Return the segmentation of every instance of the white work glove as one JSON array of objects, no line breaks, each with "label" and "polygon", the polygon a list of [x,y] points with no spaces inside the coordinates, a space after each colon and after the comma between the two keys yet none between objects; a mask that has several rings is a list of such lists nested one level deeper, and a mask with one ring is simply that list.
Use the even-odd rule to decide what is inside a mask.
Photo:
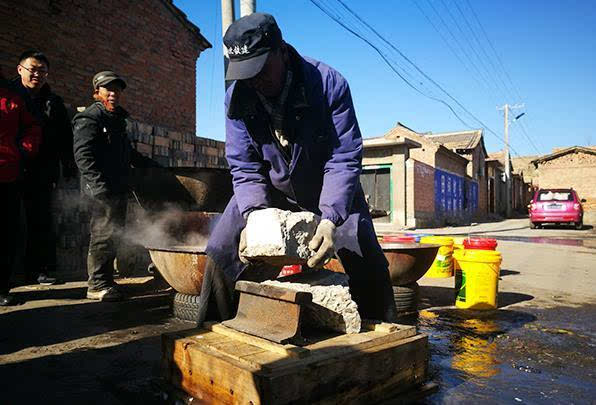
[{"label": "white work glove", "polygon": [[312,268],[324,265],[326,260],[330,259],[335,254],[335,234],[336,226],[329,219],[323,219],[318,225],[314,236],[309,244],[309,248],[315,253],[307,262],[308,267]]},{"label": "white work glove", "polygon": [[249,263],[249,260],[244,257],[244,252],[247,246],[246,239],[246,228],[245,228],[241,231],[239,244],[238,249],[238,254],[239,258],[242,263],[247,264]]}]

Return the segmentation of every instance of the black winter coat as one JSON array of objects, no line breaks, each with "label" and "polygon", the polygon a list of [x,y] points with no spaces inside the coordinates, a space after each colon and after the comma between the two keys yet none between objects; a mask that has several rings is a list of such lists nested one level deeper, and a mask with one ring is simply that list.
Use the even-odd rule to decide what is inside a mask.
[{"label": "black winter coat", "polygon": [[130,166],[139,167],[152,167],[157,166],[155,162],[143,156],[132,147],[126,132],[126,121],[129,115],[123,108],[118,107],[115,112],[109,112],[102,103],[96,102],[73,117],[74,147],[75,160],[81,174],[81,189],[88,196],[101,198],[125,194],[129,189],[129,176]]},{"label": "black winter coat", "polygon": [[62,163],[64,177],[68,178],[76,175],[76,168],[73,155],[73,135],[69,117],[62,98],[52,92],[49,85],[45,84],[40,90],[38,97],[33,98],[23,86],[19,76],[11,81],[11,88],[22,96],[30,113],[35,117],[42,127],[42,138],[38,156],[25,167],[25,178],[27,182],[52,184],[57,182],[60,176],[60,163]]}]

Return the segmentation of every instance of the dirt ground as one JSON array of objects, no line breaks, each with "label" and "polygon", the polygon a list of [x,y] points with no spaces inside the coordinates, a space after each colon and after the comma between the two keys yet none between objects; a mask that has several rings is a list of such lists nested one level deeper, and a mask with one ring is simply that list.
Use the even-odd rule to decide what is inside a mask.
[{"label": "dirt ground", "polygon": [[[417,324],[420,331],[429,335],[431,355],[430,379],[438,383],[441,390],[427,399],[426,403],[591,403],[596,396],[596,339],[594,327],[596,304],[596,233],[591,229],[580,231],[552,229],[528,230],[527,221],[513,220],[494,225],[473,227],[475,232],[482,232],[499,237],[499,249],[503,255],[498,311],[461,311],[453,306],[453,279],[420,279],[421,298],[419,315],[402,321]],[[119,279],[133,298],[119,303],[97,303],[85,299],[85,282],[76,280],[50,287],[21,286],[13,290],[22,305],[0,309],[0,380],[3,384],[1,403],[72,403],[99,404],[162,403],[159,386],[160,336],[165,332],[194,328],[194,324],[173,319],[170,310],[171,293],[150,277]],[[447,228],[432,233],[457,234],[467,233],[467,229]]]}]

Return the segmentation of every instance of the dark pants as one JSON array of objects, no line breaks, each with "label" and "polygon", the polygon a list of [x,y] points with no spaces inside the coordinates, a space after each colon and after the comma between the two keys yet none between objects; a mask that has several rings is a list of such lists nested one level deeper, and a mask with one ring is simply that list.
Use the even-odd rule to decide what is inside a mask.
[{"label": "dark pants", "polygon": [[21,200],[22,196],[21,191],[21,185],[17,183],[0,183],[0,222],[1,226],[0,235],[0,294],[7,294],[10,289],[10,280],[12,273],[19,237],[20,228]]},{"label": "dark pants", "polygon": [[90,290],[99,290],[105,288],[114,284],[113,273],[114,275],[114,260],[116,257],[116,249],[120,241],[125,222],[127,201],[124,195],[100,200],[90,197],[90,239],[87,263],[89,279],[88,280],[88,286]]},{"label": "dark pants", "polygon": [[23,196],[27,228],[27,245],[25,259],[25,271],[29,277],[37,276],[40,272],[45,273],[52,272],[56,266],[56,239],[53,226],[53,218],[51,209],[53,188],[51,183],[45,182],[29,182],[25,184],[24,198]]}]

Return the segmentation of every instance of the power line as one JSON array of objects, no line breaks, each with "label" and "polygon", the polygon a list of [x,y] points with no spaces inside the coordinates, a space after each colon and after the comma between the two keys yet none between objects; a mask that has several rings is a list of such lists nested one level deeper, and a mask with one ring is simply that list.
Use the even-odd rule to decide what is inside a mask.
[{"label": "power line", "polygon": [[[420,74],[435,86],[469,116],[497,138],[503,142],[506,142],[498,134],[485,124],[473,114],[454,97],[433,79],[424,72],[410,59],[394,45],[377,32],[372,26],[365,21],[356,13],[352,10],[341,0],[337,0],[356,20],[367,28],[390,48],[396,52],[416,70]],[[347,30],[367,43],[380,54],[383,59],[393,70],[397,72],[383,55],[381,51],[368,39],[355,33],[355,31],[346,26],[342,21],[334,17],[323,7],[319,4],[319,0],[309,0],[327,15]],[[399,75],[407,84],[421,94],[425,96],[441,103],[448,107],[451,111],[467,128],[472,128],[465,123],[450,104],[441,99],[434,98],[422,92],[410,83],[401,75]],[[515,153],[519,155],[515,149],[511,148]]]},{"label": "power line", "polygon": [[501,76],[497,70],[495,65],[492,59],[488,55],[478,38],[478,37],[470,24],[465,14],[461,8],[456,0],[452,0],[452,2],[456,7],[459,13],[462,17],[465,24],[472,35],[472,37],[476,42],[480,50],[484,55],[486,59],[492,68],[494,75],[489,74],[494,80],[495,76],[499,79],[503,87],[505,93],[509,92],[507,86],[502,79]]}]

